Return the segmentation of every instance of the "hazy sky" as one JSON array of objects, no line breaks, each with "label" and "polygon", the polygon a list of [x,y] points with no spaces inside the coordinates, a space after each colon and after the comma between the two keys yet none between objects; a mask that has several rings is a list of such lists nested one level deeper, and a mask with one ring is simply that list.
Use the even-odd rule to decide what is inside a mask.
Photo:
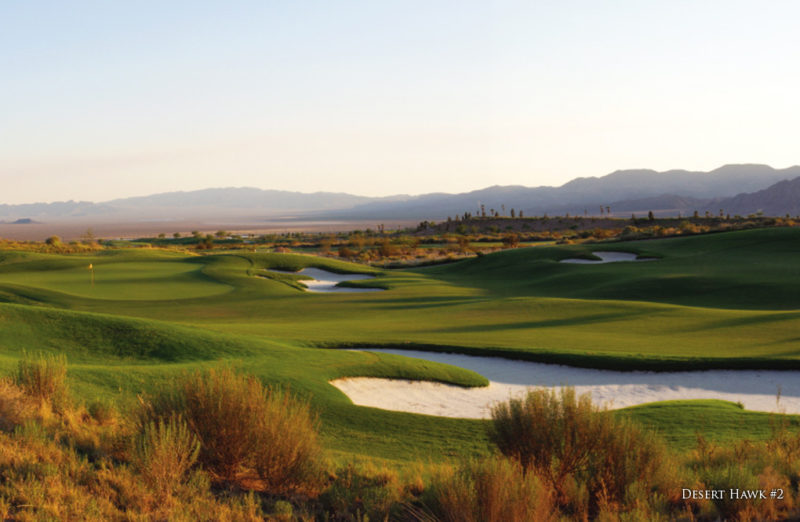
[{"label": "hazy sky", "polygon": [[766,163],[779,168],[800,163],[800,1],[503,1],[157,1],[3,0],[0,4],[0,204],[75,199],[96,201],[157,192],[225,186],[247,186],[304,191],[343,191],[367,195],[465,191],[493,184],[558,185],[574,177],[600,175],[622,168],[710,170],[726,163]]}]

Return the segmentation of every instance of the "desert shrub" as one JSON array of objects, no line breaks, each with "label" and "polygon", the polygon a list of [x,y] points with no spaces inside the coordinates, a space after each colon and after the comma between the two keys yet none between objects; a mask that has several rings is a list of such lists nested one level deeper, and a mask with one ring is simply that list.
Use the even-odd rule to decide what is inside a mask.
[{"label": "desert shrub", "polygon": [[573,389],[565,388],[558,394],[553,390],[540,390],[530,391],[525,398],[515,398],[493,407],[490,437],[503,454],[517,460],[525,470],[534,468],[555,484],[571,473],[586,468],[593,451],[611,428],[612,420],[607,416],[597,414],[598,410],[587,395],[577,398]]},{"label": "desert shrub", "polygon": [[27,354],[20,359],[14,379],[16,384],[27,394],[43,402],[49,402],[54,408],[58,409],[67,405],[68,391],[66,359],[63,355],[40,356],[36,358],[30,358]]},{"label": "desert shrub", "polygon": [[444,522],[542,521],[555,520],[558,513],[554,508],[552,488],[533,472],[525,473],[521,465],[516,461],[503,458],[488,458],[483,460],[469,462],[456,469],[442,470],[423,494],[421,507],[412,507],[408,509],[417,520],[440,520]]},{"label": "desert shrub", "polygon": [[139,420],[140,425],[153,420],[178,415],[185,419],[189,427],[201,443],[199,462],[217,478],[227,482],[234,482],[246,475],[255,475],[263,482],[265,490],[275,493],[298,492],[315,495],[321,481],[319,467],[321,450],[318,439],[317,422],[307,402],[303,402],[282,391],[266,388],[255,377],[240,375],[228,369],[186,375],[174,386],[148,401],[144,400]]},{"label": "desert shrub", "polygon": [[[623,512],[633,505],[664,500],[662,496],[675,491],[676,472],[663,444],[653,433],[645,432],[629,422],[618,420],[592,403],[588,394],[577,397],[573,389],[565,388],[558,393],[553,390],[531,390],[525,398],[513,399],[493,407],[490,437],[503,454],[519,462],[523,468],[543,478],[558,493],[557,501],[562,508],[573,514],[587,510],[595,516],[599,509]],[[639,496],[632,498],[628,491],[642,491]]]},{"label": "desert shrub", "polygon": [[46,245],[54,247],[59,247],[63,245],[63,244],[60,237],[56,235],[48,237],[45,241]]},{"label": "desert shrub", "polygon": [[259,427],[260,446],[256,446],[253,464],[254,469],[269,491],[286,493],[298,491],[307,494],[315,492],[322,480],[321,468],[322,452],[317,433],[317,421],[311,412],[310,405],[295,398],[286,392],[278,390],[266,390],[263,407],[264,411]]},{"label": "desert shrub", "polygon": [[507,234],[503,236],[502,242],[505,248],[514,248],[518,247],[520,243],[520,239],[518,234],[512,232]]},{"label": "desert shrub", "polygon": [[200,449],[200,444],[197,438],[189,429],[185,421],[177,416],[173,416],[167,419],[160,419],[148,422],[134,438],[132,442],[131,455],[131,461],[147,482],[155,491],[170,495],[182,481],[185,475],[197,459]]}]

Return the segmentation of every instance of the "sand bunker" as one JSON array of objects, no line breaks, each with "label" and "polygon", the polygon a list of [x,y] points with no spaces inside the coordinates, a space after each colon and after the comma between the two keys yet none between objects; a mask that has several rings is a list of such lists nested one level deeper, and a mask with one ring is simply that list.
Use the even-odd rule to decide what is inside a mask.
[{"label": "sand bunker", "polygon": [[639,258],[636,254],[624,252],[597,251],[591,253],[601,259],[599,260],[593,260],[574,258],[570,258],[561,260],[562,263],[585,264],[599,264],[617,262],[632,262],[652,261],[656,258]]},{"label": "sand bunker", "polygon": [[[691,372],[624,372],[587,369],[486,357],[403,350],[376,349],[370,351],[396,354],[454,365],[476,371],[489,379],[489,386],[481,388],[464,388],[440,383],[372,378],[349,378],[330,381],[356,404],[391,410],[450,417],[471,418],[489,418],[489,407],[496,402],[524,394],[530,387],[556,387],[567,385],[574,387],[578,394],[589,392],[595,402],[618,408],[656,401],[690,399],[718,399],[740,402],[749,410],[800,413],[800,371],[718,370]],[[780,402],[775,402],[780,389]]]},{"label": "sand bunker", "polygon": [[280,270],[269,270],[275,272],[305,275],[313,278],[313,280],[303,280],[299,282],[308,288],[308,292],[333,293],[349,293],[372,292],[382,291],[385,289],[375,288],[358,288],[341,286],[337,286],[340,282],[370,279],[375,277],[371,275],[361,274],[339,274],[316,268],[306,268],[298,272],[292,272]]}]

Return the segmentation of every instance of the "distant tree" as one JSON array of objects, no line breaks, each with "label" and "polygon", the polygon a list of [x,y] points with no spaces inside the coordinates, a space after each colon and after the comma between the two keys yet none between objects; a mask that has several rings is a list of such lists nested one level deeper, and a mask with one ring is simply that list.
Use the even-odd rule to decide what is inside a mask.
[{"label": "distant tree", "polygon": [[181,233],[180,232],[176,232],[174,233],[173,234],[173,238],[177,239],[181,237]]},{"label": "distant tree", "polygon": [[53,235],[55,236],[51,236],[46,239],[45,243],[50,246],[56,246],[54,247],[62,246],[62,241],[60,237]]},{"label": "distant tree", "polygon": [[699,219],[699,214],[697,210],[695,210],[693,214],[693,218],[695,219]]},{"label": "distant tree", "polygon": [[481,217],[486,217],[485,205],[483,204],[481,204],[480,207]]},{"label": "distant tree", "polygon": [[515,209],[513,208],[510,209],[510,214],[511,218],[515,218]]},{"label": "distant tree", "polygon": [[655,219],[654,213],[651,211],[649,211],[648,214],[648,220],[650,221],[654,221]]},{"label": "distant tree", "polygon": [[600,206],[600,213],[602,217],[604,214],[604,207],[602,206]]},{"label": "distant tree", "polygon": [[82,242],[86,244],[94,244],[96,241],[96,237],[94,233],[92,228],[90,227],[91,228],[87,228],[86,232],[82,235]]},{"label": "distant tree", "polygon": [[610,206],[606,206],[606,213],[609,217],[610,215]]},{"label": "distant tree", "polygon": [[523,217],[523,212],[521,209],[519,212],[519,218],[523,218],[524,216]]},{"label": "distant tree", "polygon": [[196,238],[200,238],[201,237],[201,233],[197,230],[195,230],[191,232],[192,236]]},{"label": "distant tree", "polygon": [[215,234],[216,237],[220,239],[227,237],[228,233],[227,231],[223,230],[218,230]]},{"label": "distant tree", "polygon": [[213,236],[210,234],[208,234],[198,242],[196,246],[197,250],[210,249],[213,247]]},{"label": "distant tree", "polygon": [[157,239],[165,239],[166,236],[165,233],[159,233],[157,237],[159,238]]}]

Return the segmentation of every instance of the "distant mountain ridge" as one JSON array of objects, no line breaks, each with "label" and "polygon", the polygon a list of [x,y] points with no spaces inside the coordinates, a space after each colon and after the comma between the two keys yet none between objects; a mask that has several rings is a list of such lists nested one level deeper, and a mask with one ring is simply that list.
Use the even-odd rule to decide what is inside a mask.
[{"label": "distant mountain ridge", "polygon": [[709,211],[716,216],[721,210],[724,214],[737,215],[747,215],[759,213],[769,216],[800,215],[800,176],[793,179],[780,181],[762,190],[750,193],[742,193],[732,197],[724,198],[707,198],[703,199],[667,194],[657,197],[615,202],[610,206],[617,214],[626,213],[641,213],[652,211],[657,215],[664,216],[679,214],[686,215],[695,211],[702,213]]},{"label": "distant mountain ridge", "polygon": [[[720,199],[764,189],[778,182],[800,176],[800,165],[784,169],[776,169],[763,165],[727,165],[709,172],[634,170],[617,171],[603,177],[577,178],[559,187],[496,186],[461,194],[430,194],[413,197],[400,201],[366,203],[353,208],[329,213],[333,216],[352,218],[372,217],[406,219],[416,216],[426,216],[431,219],[441,219],[466,212],[477,213],[482,204],[487,213],[491,210],[508,213],[511,208],[523,211],[526,215],[559,214],[597,214],[600,207],[610,206],[613,212],[624,210],[619,207],[631,202],[651,198],[685,198],[687,208],[695,204],[703,204],[707,200]],[[640,208],[647,211],[647,206]]]},{"label": "distant mountain ridge", "polygon": [[106,205],[117,208],[172,207],[202,207],[210,205],[229,208],[260,208],[267,206],[280,210],[298,210],[314,207],[321,209],[338,208],[357,205],[375,199],[370,197],[339,193],[322,192],[308,193],[274,190],[267,190],[250,187],[231,187],[227,188],[214,188],[191,191],[183,191],[163,193],[146,196],[117,199],[109,201]]},{"label": "distant mountain ridge", "polygon": [[485,210],[508,214],[512,208],[530,215],[574,213],[595,215],[599,207],[610,207],[614,214],[657,210],[664,214],[683,212],[692,209],[717,211],[722,208],[731,213],[748,213],[760,211],[771,215],[797,214],[800,166],[780,169],[755,164],[751,165],[727,165],[709,172],[634,170],[622,170],[600,177],[576,178],[559,187],[493,186],[461,194],[433,193],[416,196],[400,195],[379,198],[327,192],[305,193],[244,187],[161,193],[148,196],[117,199],[100,203],[74,201],[17,205],[0,205],[0,220],[30,219],[47,220],[67,218],[152,219],[176,219],[189,217],[246,216],[250,218],[289,217],[321,219],[442,219],[467,212],[477,215],[482,205]]},{"label": "distant mountain ridge", "polygon": [[781,216],[787,214],[794,216],[800,215],[800,176],[791,180],[781,181],[763,190],[752,193],[739,195],[719,201],[715,201],[721,208],[732,215],[737,214],[743,215],[761,212],[769,216]]}]

